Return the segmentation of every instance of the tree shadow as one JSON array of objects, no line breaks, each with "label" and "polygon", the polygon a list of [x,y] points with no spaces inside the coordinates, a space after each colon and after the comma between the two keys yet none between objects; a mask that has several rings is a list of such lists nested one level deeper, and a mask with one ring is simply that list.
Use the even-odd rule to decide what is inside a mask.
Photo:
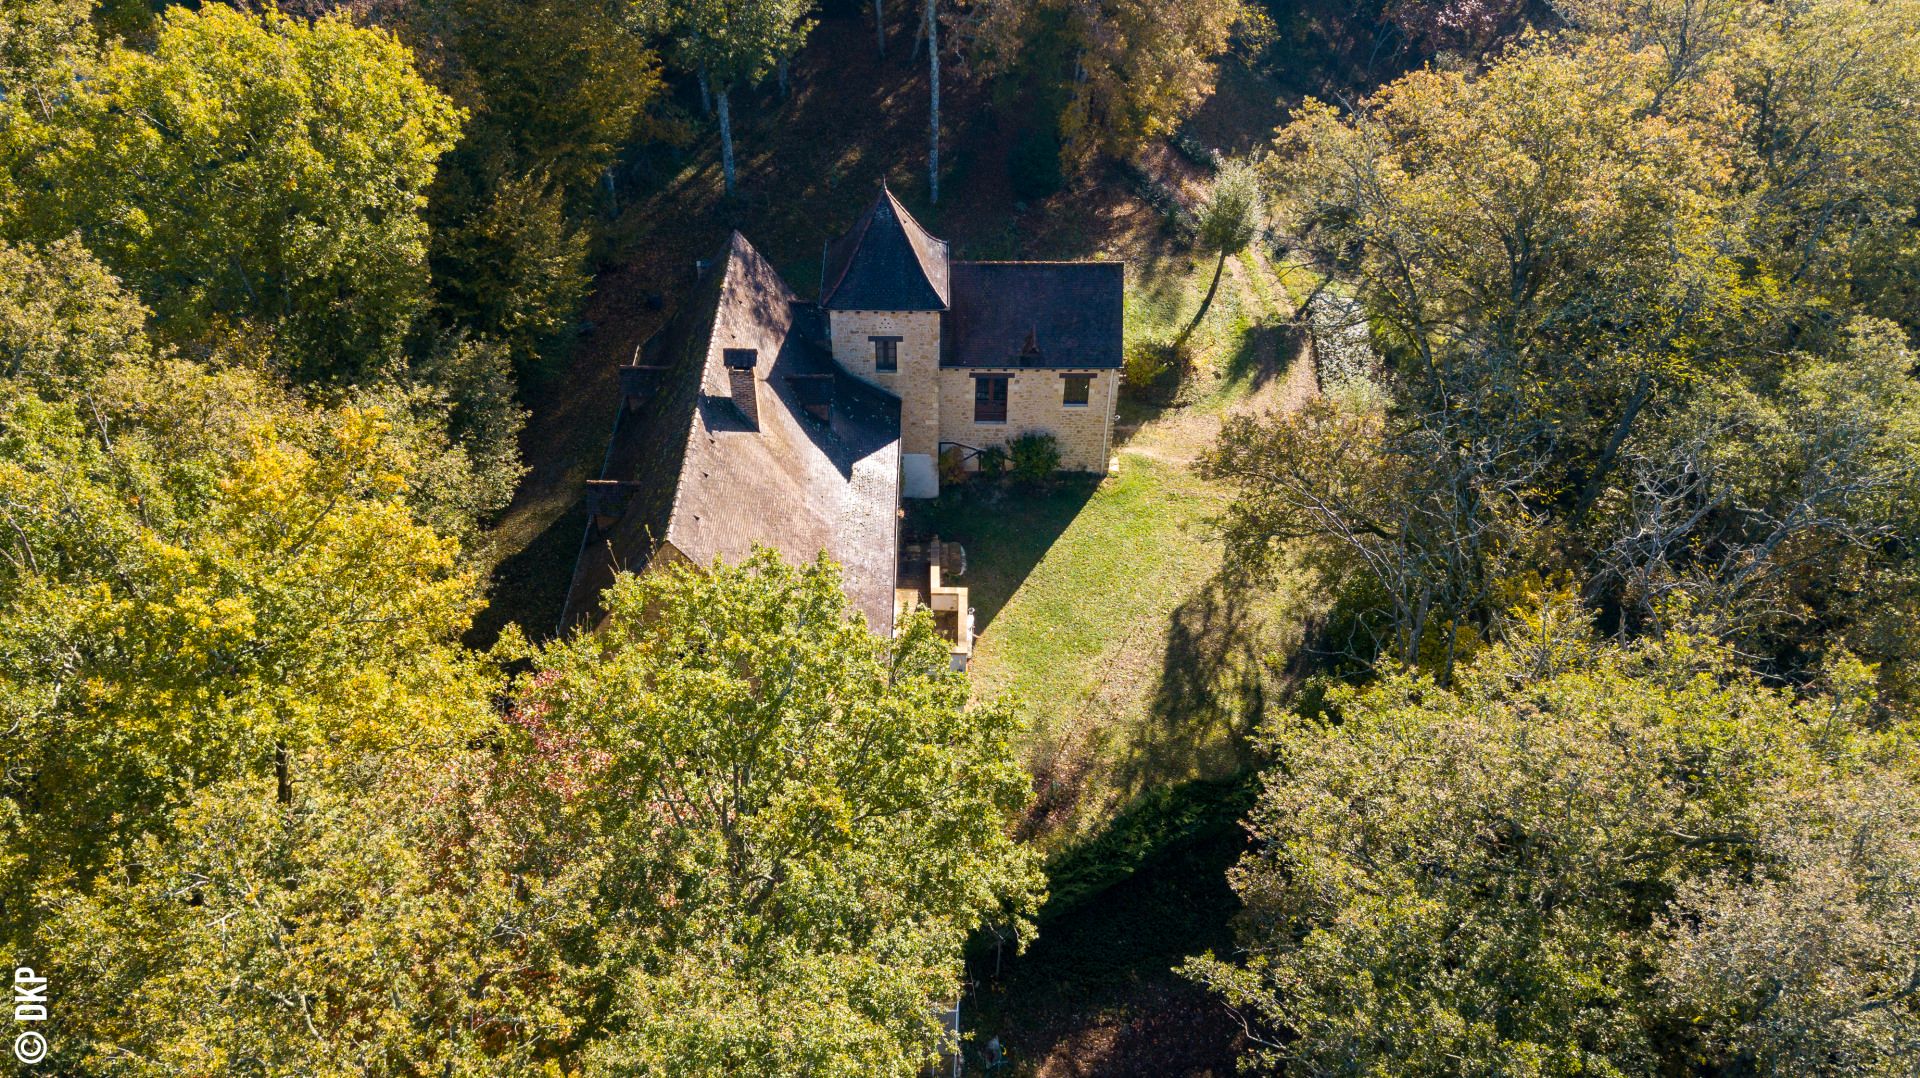
[{"label": "tree shadow", "polygon": [[1304,331],[1302,327],[1287,321],[1268,321],[1251,326],[1243,335],[1221,371],[1223,381],[1232,386],[1245,386],[1248,394],[1257,393],[1269,384],[1285,375],[1300,354]]},{"label": "tree shadow", "polygon": [[531,541],[496,564],[492,571],[489,604],[476,615],[463,640],[472,648],[489,648],[509,623],[518,623],[532,640],[544,639],[554,632],[566,600],[586,524],[585,501],[575,501]]},{"label": "tree shadow", "polygon": [[975,613],[975,633],[983,632],[1092,497],[1100,482],[1100,476],[1065,476],[1036,486],[978,478],[944,486],[940,498],[908,503],[902,541],[924,540],[937,535],[942,541],[959,542],[966,551],[968,571],[948,582],[969,588],[969,602]]},{"label": "tree shadow", "polygon": [[1247,590],[1217,575],[1170,616],[1160,678],[1139,730],[1116,768],[1115,785],[1125,797],[1193,776],[1233,773],[1246,765],[1249,757],[1248,735],[1256,728],[1278,686],[1265,641],[1265,621],[1255,614]]},{"label": "tree shadow", "polygon": [[1225,875],[1249,845],[1240,821],[1252,803],[1252,782],[1245,779],[1228,782],[1196,782],[1156,791],[1091,838],[1048,862],[1051,895],[1038,916],[1039,933],[1021,955],[986,933],[976,940],[967,961],[970,988],[961,1013],[977,1044],[999,1036],[1026,1072],[1068,1076],[1228,1075],[1244,1045],[1242,1029],[1217,999],[1173,970],[1185,958],[1203,951],[1228,952],[1234,944],[1232,920],[1240,905]]}]

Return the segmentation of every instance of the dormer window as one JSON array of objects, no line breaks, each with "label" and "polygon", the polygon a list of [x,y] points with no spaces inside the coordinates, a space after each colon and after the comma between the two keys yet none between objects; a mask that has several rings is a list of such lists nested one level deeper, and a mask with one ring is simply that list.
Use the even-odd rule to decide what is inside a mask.
[{"label": "dormer window", "polygon": [[874,336],[870,338],[874,346],[875,369],[880,372],[896,372],[898,368],[898,346],[902,339],[898,336]]}]

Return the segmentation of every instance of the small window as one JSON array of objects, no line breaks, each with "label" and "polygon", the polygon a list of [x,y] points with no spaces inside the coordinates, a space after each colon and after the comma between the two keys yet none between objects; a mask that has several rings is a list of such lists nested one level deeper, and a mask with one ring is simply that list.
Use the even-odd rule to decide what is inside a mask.
[{"label": "small window", "polygon": [[976,376],[975,381],[975,423],[1004,423],[1007,419],[1007,409],[1009,376]]},{"label": "small window", "polygon": [[1063,405],[1067,407],[1085,407],[1089,404],[1092,376],[1084,374],[1063,374]]},{"label": "small window", "polygon": [[902,338],[897,336],[875,336],[870,338],[875,348],[875,367],[878,372],[894,372],[898,370],[898,345]]}]

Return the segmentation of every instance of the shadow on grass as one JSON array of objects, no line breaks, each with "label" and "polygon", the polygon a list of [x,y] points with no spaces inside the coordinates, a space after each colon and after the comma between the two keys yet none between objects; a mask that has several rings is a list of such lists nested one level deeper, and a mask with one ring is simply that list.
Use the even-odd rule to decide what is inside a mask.
[{"label": "shadow on grass", "polygon": [[1232,773],[1245,766],[1249,758],[1248,738],[1265,712],[1272,685],[1262,634],[1263,622],[1253,615],[1246,588],[1231,586],[1218,576],[1174,610],[1167,627],[1165,652],[1160,677],[1144,719],[1115,768],[1116,787],[1129,797],[1193,775]]},{"label": "shadow on grass", "polygon": [[1223,381],[1248,395],[1259,391],[1272,381],[1284,375],[1300,351],[1302,329],[1292,323],[1275,321],[1253,325],[1243,335],[1222,369]]},{"label": "shadow on grass", "polygon": [[500,561],[492,573],[489,603],[475,618],[464,640],[470,647],[490,647],[508,623],[518,623],[531,640],[547,639],[554,631],[565,602],[586,521],[585,504],[583,500],[572,505],[527,545]]},{"label": "shadow on grass", "polygon": [[1035,486],[976,479],[946,486],[938,499],[910,502],[904,532],[910,538],[938,537],[961,543],[967,553],[967,572],[952,582],[969,588],[969,601],[976,614],[975,632],[982,633],[1095,493],[1100,481],[1098,476],[1070,476]]},{"label": "shadow on grass", "polygon": [[1220,1003],[1173,971],[1184,958],[1204,951],[1227,952],[1233,945],[1231,918],[1240,906],[1224,875],[1248,845],[1239,822],[1253,802],[1251,775],[1230,781],[1185,783],[1144,797],[1093,838],[1057,856],[1048,865],[1051,897],[1039,916],[1039,937],[1018,957],[989,936],[976,942],[968,965],[973,988],[962,1015],[976,1046],[996,1035],[1011,1049],[1017,1073],[1071,1076],[1230,1075],[1242,1031]]}]

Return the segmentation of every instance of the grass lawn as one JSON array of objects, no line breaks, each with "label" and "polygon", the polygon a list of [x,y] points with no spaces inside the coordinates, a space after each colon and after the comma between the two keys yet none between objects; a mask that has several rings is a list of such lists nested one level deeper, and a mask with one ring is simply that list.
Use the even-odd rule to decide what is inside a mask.
[{"label": "grass lawn", "polygon": [[[1224,415],[1237,409],[1285,406],[1311,388],[1292,364],[1292,336],[1280,323],[1287,293],[1263,256],[1252,253],[1230,260],[1213,307],[1194,337],[1196,364],[1171,407],[1128,406],[1123,416],[1116,474],[1034,487],[978,481],[950,488],[941,499],[913,507],[909,526],[962,542],[968,552],[967,584],[980,633],[970,674],[977,694],[1010,693],[1025,706],[1032,722],[1028,758],[1040,796],[1030,821],[1030,833],[1055,851],[1091,834],[1144,791],[1189,780],[1230,778],[1250,763],[1244,739],[1280,682],[1274,665],[1293,649],[1314,599],[1306,588],[1283,586],[1250,595],[1217,584],[1222,552],[1207,523],[1227,505],[1227,491],[1198,477],[1192,462],[1211,442]],[[1191,318],[1214,266],[1208,261],[1169,257],[1134,275],[1129,334],[1166,337]]]}]

